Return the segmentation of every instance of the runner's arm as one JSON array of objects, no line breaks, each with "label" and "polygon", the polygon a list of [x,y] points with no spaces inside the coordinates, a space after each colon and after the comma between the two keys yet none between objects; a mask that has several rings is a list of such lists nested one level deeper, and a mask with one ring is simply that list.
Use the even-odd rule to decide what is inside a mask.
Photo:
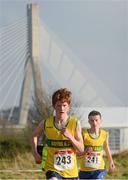
[{"label": "runner's arm", "polygon": [[71,135],[71,134],[68,130],[67,128],[62,129],[62,133],[68,138],[74,147],[78,152],[84,152],[84,147],[83,140],[81,132],[81,126],[79,121],[78,121],[75,134],[75,137]]},{"label": "runner's arm", "polygon": [[108,141],[108,135],[107,137],[104,144],[104,149],[106,153],[109,163],[109,169],[110,171],[114,171],[115,169],[115,167],[111,153]]},{"label": "runner's arm", "polygon": [[38,153],[37,151],[38,139],[39,138],[41,134],[43,129],[44,129],[44,122],[42,121],[34,131],[32,135],[32,148],[34,156],[36,163],[40,163],[41,161],[41,157]]}]

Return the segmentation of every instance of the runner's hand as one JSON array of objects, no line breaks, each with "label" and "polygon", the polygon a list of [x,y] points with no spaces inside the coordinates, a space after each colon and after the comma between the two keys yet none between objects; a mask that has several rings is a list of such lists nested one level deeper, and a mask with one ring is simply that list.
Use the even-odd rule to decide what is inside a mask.
[{"label": "runner's hand", "polygon": [[36,164],[40,164],[42,161],[42,157],[37,153],[35,153],[34,156]]},{"label": "runner's hand", "polygon": [[92,151],[93,153],[93,148],[91,147],[87,147],[84,152],[85,155],[91,155]]}]

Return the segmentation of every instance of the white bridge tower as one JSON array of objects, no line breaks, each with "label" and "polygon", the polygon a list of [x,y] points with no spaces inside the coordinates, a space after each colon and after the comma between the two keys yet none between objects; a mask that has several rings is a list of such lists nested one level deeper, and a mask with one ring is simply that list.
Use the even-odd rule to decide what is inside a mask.
[{"label": "white bridge tower", "polygon": [[43,94],[41,77],[39,61],[40,59],[40,30],[39,13],[39,9],[37,4],[28,4],[27,7],[27,23],[28,31],[27,38],[28,36],[27,42],[28,48],[27,53],[27,57],[25,67],[25,74],[22,87],[21,94],[20,104],[19,121],[19,125],[26,126],[27,122],[27,121],[29,106],[30,93],[32,82],[32,78],[34,81],[34,87],[35,97],[36,103],[44,103],[43,100]]}]

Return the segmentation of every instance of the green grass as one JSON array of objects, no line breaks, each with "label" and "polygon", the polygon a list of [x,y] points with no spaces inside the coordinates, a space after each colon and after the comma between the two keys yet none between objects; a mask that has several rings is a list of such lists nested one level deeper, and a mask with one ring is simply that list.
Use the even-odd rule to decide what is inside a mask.
[{"label": "green grass", "polygon": [[0,158],[0,179],[40,179],[44,178],[44,174],[41,170],[40,165],[35,164],[35,162],[33,156],[31,152],[27,152],[22,154],[18,154],[12,158]]},{"label": "green grass", "polygon": [[[27,152],[22,154],[17,154],[15,157],[10,159],[5,157],[0,159],[0,170],[4,170],[0,172],[0,179],[27,179],[35,179],[33,180],[39,179],[43,179],[45,178],[44,174],[41,170],[40,165],[36,164],[35,163],[33,156],[31,152]],[[116,167],[116,168],[115,172],[111,174],[109,173],[106,174],[105,179],[128,179],[128,152],[123,152],[121,153],[113,156],[113,157]],[[12,170],[10,172],[6,171],[8,170]],[[35,171],[36,170],[38,171]]]},{"label": "green grass", "polygon": [[[22,132],[24,133],[12,134],[5,134],[0,136],[0,179],[24,179],[22,180],[32,179],[36,180],[37,179],[45,179],[44,172],[41,171],[40,165],[36,164],[34,160],[34,158],[31,151],[30,141],[31,133],[27,132],[28,133]],[[115,172],[106,174],[105,179],[128,179],[128,151],[126,151],[119,154],[113,156],[116,168]]]},{"label": "green grass", "polygon": [[115,164],[116,168],[114,173],[113,171],[112,175],[111,173],[107,173],[106,178],[112,179],[110,178],[119,179],[128,179],[128,151],[125,151],[119,154],[113,155],[113,157]]}]

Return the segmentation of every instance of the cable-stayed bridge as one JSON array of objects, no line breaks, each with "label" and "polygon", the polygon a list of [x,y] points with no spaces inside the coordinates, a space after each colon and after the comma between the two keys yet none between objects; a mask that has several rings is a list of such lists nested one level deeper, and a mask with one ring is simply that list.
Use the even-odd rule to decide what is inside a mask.
[{"label": "cable-stayed bridge", "polygon": [[[123,126],[128,124],[125,120],[128,116],[127,106],[118,96],[115,92],[108,87],[106,83],[101,80],[89,67],[82,63],[82,62],[57,36],[54,32],[52,32],[44,22],[40,20],[39,24],[40,28],[40,34],[36,35],[36,29],[34,37],[36,40],[36,42],[41,44],[40,50],[39,55],[40,53],[40,65],[39,70],[41,74],[42,81],[40,86],[43,87],[43,91],[48,95],[52,95],[53,91],[60,87],[67,87],[72,91],[73,95],[74,104],[78,104],[76,105],[81,107],[77,109],[82,117],[82,114],[85,120],[89,111],[95,108],[103,112],[105,119],[105,126],[113,126],[110,120],[113,120],[113,124],[118,119],[122,118],[124,120],[117,122],[118,126]],[[27,17],[20,18],[13,23],[7,26],[0,29],[1,38],[0,57],[0,101],[1,101],[0,105],[1,115],[2,116],[4,110],[10,109],[10,112],[8,116],[8,120],[9,122],[14,112],[14,107],[19,107],[20,105],[23,87],[23,82],[26,77],[26,73],[28,72],[26,64],[27,64],[31,55],[31,44],[32,46],[31,38],[32,34],[30,28],[29,30],[30,25],[28,21],[28,14]],[[31,98],[35,91],[33,87],[34,81],[28,80],[33,82],[25,89],[30,89],[30,98],[26,97],[29,99],[29,104],[31,104]],[[39,43],[37,39],[38,39],[39,37]],[[31,75],[30,79],[33,77]]]},{"label": "cable-stayed bridge", "polygon": [[10,123],[13,121],[21,125],[26,125],[29,108],[33,102],[32,97],[43,99],[43,95],[50,97],[54,90],[61,87],[67,87],[72,91],[73,97],[73,111],[79,116],[83,126],[88,126],[87,119],[88,112],[94,109],[101,111],[103,115],[103,127],[113,127],[114,131],[110,132],[112,141],[112,145],[118,149],[124,149],[123,144],[121,147],[119,142],[123,142],[125,148],[128,142],[126,137],[128,124],[128,107],[127,100],[124,102],[107,84],[84,63],[71,50],[45,23],[45,22],[39,19],[38,6],[32,4],[27,6],[27,16],[18,19],[13,23],[1,28],[0,29],[0,101],[0,119],[6,118]]},{"label": "cable-stayed bridge", "polygon": [[22,84],[22,80],[24,76],[24,70],[25,62],[27,58],[27,42],[26,44],[27,33],[26,35],[27,29],[26,20],[25,18],[21,18],[12,24],[2,28],[0,31],[1,35],[0,37],[1,41],[0,52],[1,50],[0,57],[0,85],[1,83],[0,90],[0,96],[1,102],[0,104],[1,116],[3,115],[3,111],[9,108],[11,108],[10,114],[8,118],[9,121],[10,119],[13,114],[13,107],[18,106],[19,102],[19,100]]}]

